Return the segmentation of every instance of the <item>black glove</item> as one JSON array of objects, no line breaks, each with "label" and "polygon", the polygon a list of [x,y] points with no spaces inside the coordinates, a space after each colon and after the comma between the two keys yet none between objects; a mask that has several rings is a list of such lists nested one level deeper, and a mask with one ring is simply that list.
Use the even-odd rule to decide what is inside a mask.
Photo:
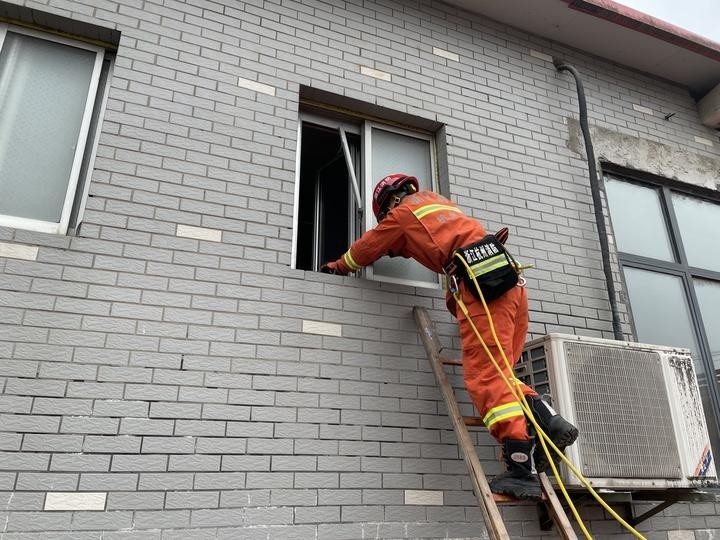
[{"label": "black glove", "polygon": [[335,268],[331,267],[330,264],[325,264],[321,266],[320,271],[321,273],[332,274],[336,274]]}]

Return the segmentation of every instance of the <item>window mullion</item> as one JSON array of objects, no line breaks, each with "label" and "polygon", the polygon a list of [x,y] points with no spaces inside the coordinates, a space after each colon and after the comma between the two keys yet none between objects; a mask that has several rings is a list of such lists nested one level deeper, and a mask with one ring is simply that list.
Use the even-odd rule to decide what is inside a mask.
[{"label": "window mullion", "polygon": [[622,266],[629,266],[637,268],[642,268],[680,275],[685,272],[685,267],[676,262],[665,261],[660,259],[654,259],[638,255],[623,253],[618,253],[618,259]]},{"label": "window mullion", "polygon": [[689,267],[689,272],[693,278],[698,278],[716,281],[720,281],[720,272],[705,269],[694,267]]},{"label": "window mullion", "polygon": [[678,261],[684,267],[688,266],[687,256],[686,256],[677,219],[673,206],[671,192],[670,188],[663,186],[660,190],[663,205],[667,214],[668,223],[667,224],[670,229],[670,239]]}]

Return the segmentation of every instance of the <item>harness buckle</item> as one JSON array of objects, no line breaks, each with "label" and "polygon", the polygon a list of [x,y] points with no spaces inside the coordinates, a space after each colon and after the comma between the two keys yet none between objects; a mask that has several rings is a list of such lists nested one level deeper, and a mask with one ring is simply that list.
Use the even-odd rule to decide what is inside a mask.
[{"label": "harness buckle", "polygon": [[459,285],[457,277],[455,274],[453,274],[448,276],[449,278],[449,288],[450,292],[454,295],[455,294],[459,291]]}]

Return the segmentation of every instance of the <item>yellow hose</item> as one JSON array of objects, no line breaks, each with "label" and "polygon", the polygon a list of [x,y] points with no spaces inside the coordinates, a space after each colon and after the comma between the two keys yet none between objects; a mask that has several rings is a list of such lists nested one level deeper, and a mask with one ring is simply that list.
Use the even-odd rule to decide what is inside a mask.
[{"label": "yellow hose", "polygon": [[[491,352],[474,323],[462,299],[459,289],[453,292],[454,298],[466,317],[481,345],[507,386],[520,403],[527,418],[532,423],[540,437],[540,441],[559,486],[576,520],[582,531],[588,539],[592,540],[592,536],[588,532],[561,479],[547,446],[547,444],[563,461],[602,507],[626,529],[637,538],[641,540],[647,539],[629,524],[610,507],[597,493],[585,478],[550,439],[537,423],[519,386],[520,381],[512,376],[514,386],[508,379]],[[471,276],[488,319],[492,336],[505,364],[506,369],[512,374],[513,370],[496,333],[492,316],[476,278],[463,257],[456,255],[457,259],[464,265],[469,276]]]}]

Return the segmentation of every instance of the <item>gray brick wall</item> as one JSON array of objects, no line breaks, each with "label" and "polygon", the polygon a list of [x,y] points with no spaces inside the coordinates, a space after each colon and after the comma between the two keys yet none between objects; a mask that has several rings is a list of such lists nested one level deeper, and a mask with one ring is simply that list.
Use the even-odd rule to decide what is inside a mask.
[{"label": "gray brick wall", "polygon": [[[509,225],[518,257],[537,266],[529,276],[532,336],[554,331],[612,337],[584,160],[568,148],[568,118],[578,116],[573,81],[556,73],[546,56],[559,55],[582,71],[593,125],[708,157],[720,158],[715,134],[700,125],[693,100],[684,89],[433,1],[201,0],[10,0],[9,5],[121,32],[83,224],[77,236],[61,237],[1,228],[0,241],[39,247],[36,260],[0,258],[0,538],[144,539],[207,538],[487,538],[453,434],[411,316],[412,305],[427,306],[450,350],[459,344],[440,293],[290,269],[296,141],[300,84],[446,125],[450,192],[464,209],[490,226]],[[677,504],[642,525],[653,538],[709,538],[718,527],[718,506]],[[542,539],[532,504],[502,508],[512,538]],[[621,529],[594,505],[581,510],[598,537],[624,537]],[[484,430],[473,434],[489,474],[500,472],[496,447]],[[442,490],[444,506],[405,505],[404,490]],[[303,320],[342,324],[342,337],[303,333]],[[49,495],[58,492],[84,493],[71,509],[45,510]],[[220,238],[177,236],[179,225],[222,231]],[[362,65],[391,75],[391,83],[361,74]],[[275,95],[254,91],[243,80],[267,85]],[[433,46],[458,55],[458,62],[433,54]],[[88,494],[105,493],[101,506],[91,506]],[[633,103],[658,112],[653,116],[633,109]],[[676,111],[671,123],[658,113]]]}]

